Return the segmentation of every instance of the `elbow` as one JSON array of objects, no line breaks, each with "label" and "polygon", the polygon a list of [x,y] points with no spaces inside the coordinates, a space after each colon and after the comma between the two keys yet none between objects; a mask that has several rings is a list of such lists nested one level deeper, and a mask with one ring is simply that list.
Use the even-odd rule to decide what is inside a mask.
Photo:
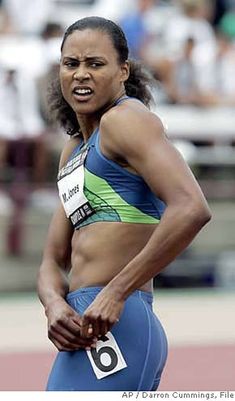
[{"label": "elbow", "polygon": [[207,205],[206,211],[205,209],[203,217],[204,219],[204,224],[207,224],[212,218],[212,214],[210,209]]},{"label": "elbow", "polygon": [[211,219],[212,218],[212,214],[210,209],[206,202],[200,202],[194,201],[196,202],[192,202],[190,206],[189,204],[189,213],[191,217],[192,222],[198,226],[200,228],[199,229],[206,225]]}]

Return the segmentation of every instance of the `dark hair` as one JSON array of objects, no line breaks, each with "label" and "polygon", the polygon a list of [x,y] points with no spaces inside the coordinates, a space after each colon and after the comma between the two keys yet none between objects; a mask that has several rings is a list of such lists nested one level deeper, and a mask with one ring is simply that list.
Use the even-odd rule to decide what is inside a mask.
[{"label": "dark hair", "polygon": [[[113,45],[117,52],[119,62],[123,63],[128,60],[129,51],[126,38],[124,33],[118,25],[112,21],[101,17],[87,17],[77,21],[70,26],[69,26],[64,35],[61,46],[61,52],[68,36],[77,30],[81,31],[88,29],[100,30],[108,34],[112,41]],[[59,77],[52,82],[50,87],[48,100],[50,104],[50,109],[56,119],[67,131],[68,135],[73,135],[79,132],[79,125],[75,113],[65,100],[62,94],[60,86]],[[141,63],[133,60],[129,60],[130,64],[130,74],[128,80],[124,83],[127,96],[134,97],[140,100],[149,108],[152,98],[150,89],[153,79],[148,71],[144,69]]]}]

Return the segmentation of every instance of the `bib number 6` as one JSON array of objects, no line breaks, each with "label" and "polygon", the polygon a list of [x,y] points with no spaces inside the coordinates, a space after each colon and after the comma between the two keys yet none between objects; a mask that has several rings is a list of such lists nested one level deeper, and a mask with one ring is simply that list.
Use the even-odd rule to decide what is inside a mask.
[{"label": "bib number 6", "polygon": [[102,336],[96,345],[96,348],[92,348],[91,351],[87,351],[88,356],[95,374],[98,379],[101,379],[118,371],[126,367],[126,363],[120,349],[113,335],[109,332],[104,336]]},{"label": "bib number 6", "polygon": [[[91,354],[94,361],[98,369],[104,372],[109,372],[113,370],[117,366],[118,362],[118,357],[116,353],[112,347],[108,346],[102,346],[98,352],[95,348],[91,349]],[[102,363],[102,356],[105,357],[104,353],[105,354],[108,355],[110,363],[106,365],[107,364]],[[99,339],[103,342],[109,341],[109,337],[103,336]]]}]

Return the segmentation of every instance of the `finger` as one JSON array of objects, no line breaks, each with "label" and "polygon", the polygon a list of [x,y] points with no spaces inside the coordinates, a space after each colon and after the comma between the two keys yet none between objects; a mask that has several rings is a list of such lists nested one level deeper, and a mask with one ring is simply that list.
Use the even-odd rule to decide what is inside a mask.
[{"label": "finger", "polygon": [[91,348],[96,348],[97,344],[98,338],[94,338],[93,337],[92,342],[91,344],[86,346],[85,349],[87,350],[91,350]]},{"label": "finger", "polygon": [[76,314],[74,314],[71,318],[71,320],[75,325],[80,327],[82,318],[80,315]]},{"label": "finger", "polygon": [[111,330],[114,325],[115,324],[120,320],[118,320],[114,323],[115,322],[106,321],[106,323],[104,327],[104,329],[106,332],[105,331],[104,335],[108,333],[107,332],[111,331]]},{"label": "finger", "polygon": [[81,337],[86,338],[92,335],[93,335],[93,326],[88,317],[85,316],[82,318],[80,332]]},{"label": "finger", "polygon": [[74,344],[69,343],[61,336],[57,333],[48,336],[49,338],[53,343],[59,351],[74,351],[79,349],[78,343],[73,345]]},{"label": "finger", "polygon": [[73,318],[69,318],[65,320],[63,320],[60,322],[60,326],[62,326],[66,329],[70,331],[73,335],[78,335],[80,332],[80,324],[78,324]]},{"label": "finger", "polygon": [[52,339],[53,339],[60,343],[63,347],[70,348],[79,347],[79,344],[75,342],[70,341],[64,337],[61,333],[54,329],[51,329],[49,333],[49,338]]},{"label": "finger", "polygon": [[102,321],[100,325],[99,336],[104,336],[109,330],[109,326],[107,321]]},{"label": "finger", "polygon": [[98,338],[95,337],[94,339],[93,337],[93,341],[91,345],[91,348],[96,348],[97,344]]},{"label": "finger", "polygon": [[72,342],[76,343],[77,339],[79,336],[79,332],[78,332],[75,334],[73,333],[68,329],[62,325],[59,326],[50,328],[50,332],[55,333],[57,333],[61,335],[67,340],[70,342]]},{"label": "finger", "polygon": [[93,330],[94,332],[93,327],[91,323],[88,325],[88,331],[87,329],[88,336],[92,336],[93,334]]},{"label": "finger", "polygon": [[93,338],[94,337],[98,337],[101,333],[101,328],[102,322],[101,318],[97,318],[95,319],[91,319],[91,321],[89,325],[88,332],[88,336],[91,335],[90,333],[92,333]]},{"label": "finger", "polygon": [[58,341],[59,341],[62,346],[63,344],[63,347],[74,349],[80,348],[84,348],[87,346],[91,346],[93,339],[83,339],[79,336],[78,336],[73,340],[69,339],[68,337],[64,336],[62,332],[57,330],[53,328],[50,329],[49,338],[53,338]]}]

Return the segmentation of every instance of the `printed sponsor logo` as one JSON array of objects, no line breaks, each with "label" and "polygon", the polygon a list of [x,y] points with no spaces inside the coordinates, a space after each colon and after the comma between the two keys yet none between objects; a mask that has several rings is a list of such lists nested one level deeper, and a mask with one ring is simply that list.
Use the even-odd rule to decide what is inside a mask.
[{"label": "printed sponsor logo", "polygon": [[75,157],[66,164],[66,166],[62,167],[58,174],[58,175],[57,179],[59,180],[61,179],[72,172],[78,167],[83,164],[87,154],[87,149],[81,153],[77,156]]},{"label": "printed sponsor logo", "polygon": [[78,223],[81,222],[94,213],[93,209],[92,209],[88,203],[86,203],[74,212],[70,217],[71,221],[74,226]]}]

